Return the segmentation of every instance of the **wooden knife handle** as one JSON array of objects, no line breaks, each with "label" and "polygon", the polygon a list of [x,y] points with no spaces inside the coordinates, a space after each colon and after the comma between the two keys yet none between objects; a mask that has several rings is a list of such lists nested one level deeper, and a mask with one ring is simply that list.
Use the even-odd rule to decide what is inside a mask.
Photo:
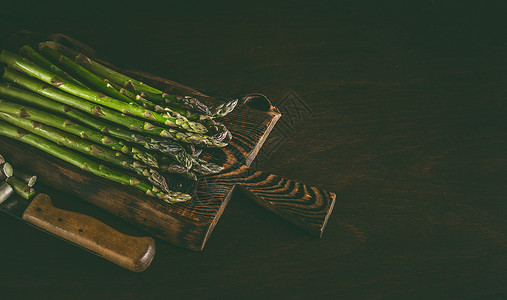
[{"label": "wooden knife handle", "polygon": [[122,267],[135,272],[140,272],[145,270],[150,264],[155,254],[155,245],[154,240],[150,237],[135,237],[126,235],[103,223],[89,216],[79,213],[64,210],[54,207],[49,196],[44,194],[39,194],[32,201],[29,206],[25,211],[23,215],[24,220],[34,226],[57,236],[69,242],[79,246]]},{"label": "wooden knife handle", "polygon": [[251,169],[243,166],[238,174],[239,185],[246,191],[249,198],[264,207],[316,236],[321,237],[334,205],[336,196],[334,193],[268,173]]}]

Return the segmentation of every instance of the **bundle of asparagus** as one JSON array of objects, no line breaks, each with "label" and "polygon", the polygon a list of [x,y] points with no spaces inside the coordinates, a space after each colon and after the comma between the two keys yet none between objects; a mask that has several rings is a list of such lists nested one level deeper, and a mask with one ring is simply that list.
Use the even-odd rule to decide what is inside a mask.
[{"label": "bundle of asparagus", "polygon": [[21,56],[4,50],[0,54],[0,62],[5,65],[0,86],[0,135],[19,140],[98,176],[133,187],[167,202],[179,202],[191,199],[187,188],[174,184],[181,182],[183,178],[197,180],[197,174],[207,175],[220,172],[223,168],[200,158],[201,147],[225,147],[232,136],[225,126],[215,119],[225,116],[234,109],[238,101],[234,100],[212,108],[189,96],[171,95],[111,69],[77,52],[55,42],[40,43],[38,51],[27,45],[20,49]]}]

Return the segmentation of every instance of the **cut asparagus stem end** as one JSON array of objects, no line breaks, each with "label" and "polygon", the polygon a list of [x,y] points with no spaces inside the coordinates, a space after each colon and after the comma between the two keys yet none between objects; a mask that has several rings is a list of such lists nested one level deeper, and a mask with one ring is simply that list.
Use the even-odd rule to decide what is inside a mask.
[{"label": "cut asparagus stem end", "polygon": [[0,173],[1,173],[7,178],[11,177],[13,174],[13,169],[11,165],[7,162],[5,162],[1,167]]},{"label": "cut asparagus stem end", "polygon": [[29,186],[31,187],[34,186],[37,180],[37,176],[35,175],[30,175],[22,171],[17,169],[17,170],[13,172],[13,175]]},{"label": "cut asparagus stem end", "polygon": [[30,176],[26,182],[28,186],[33,187],[35,184],[37,180],[37,176],[35,175],[31,176]]},{"label": "cut asparagus stem end", "polygon": [[35,190],[31,187],[27,185],[15,177],[9,177],[6,181],[14,190],[14,191],[22,197],[28,200],[32,199],[36,194]]}]

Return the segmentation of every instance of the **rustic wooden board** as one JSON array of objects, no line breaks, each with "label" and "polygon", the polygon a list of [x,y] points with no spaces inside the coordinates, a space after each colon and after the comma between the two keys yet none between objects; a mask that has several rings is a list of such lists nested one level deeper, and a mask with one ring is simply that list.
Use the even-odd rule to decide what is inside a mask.
[{"label": "rustic wooden board", "polygon": [[[281,115],[265,96],[253,94],[241,97],[241,103],[234,112],[223,118],[223,123],[232,131],[233,139],[229,146],[221,149],[212,149],[204,154],[215,162],[225,166],[225,170],[220,174],[201,177],[194,197],[190,202],[175,204],[168,204],[147,196],[136,190],[114,183],[106,182],[73,166],[56,159],[36,149],[30,148],[18,142],[0,138],[0,152],[18,166],[30,170],[39,175],[40,180],[45,184],[83,199],[132,223],[160,238],[182,247],[194,250],[202,250],[235,189],[239,187],[246,191],[250,198],[264,207],[317,236],[321,236],[334,205],[335,194],[274,175],[248,168],[277,121]],[[133,70],[121,70],[165,91],[192,95],[209,104],[217,103],[221,101],[175,82]],[[35,43],[47,39],[57,40],[86,54],[96,58],[95,52],[87,46],[66,36],[56,34],[48,36],[22,32],[8,40],[7,45],[14,48],[26,43]]]}]

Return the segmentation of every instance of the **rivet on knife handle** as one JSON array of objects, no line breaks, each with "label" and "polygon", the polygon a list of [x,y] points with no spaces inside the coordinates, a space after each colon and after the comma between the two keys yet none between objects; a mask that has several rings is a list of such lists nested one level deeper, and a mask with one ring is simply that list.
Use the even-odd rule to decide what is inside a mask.
[{"label": "rivet on knife handle", "polygon": [[49,196],[43,194],[39,194],[34,198],[32,202],[23,214],[23,220],[37,227],[55,235],[67,241],[82,247],[93,253],[125,268],[135,272],[139,272],[143,271],[150,265],[155,253],[155,245],[154,240],[150,237],[135,237],[123,234],[109,226],[91,217],[80,213],[67,211],[54,207]]}]

